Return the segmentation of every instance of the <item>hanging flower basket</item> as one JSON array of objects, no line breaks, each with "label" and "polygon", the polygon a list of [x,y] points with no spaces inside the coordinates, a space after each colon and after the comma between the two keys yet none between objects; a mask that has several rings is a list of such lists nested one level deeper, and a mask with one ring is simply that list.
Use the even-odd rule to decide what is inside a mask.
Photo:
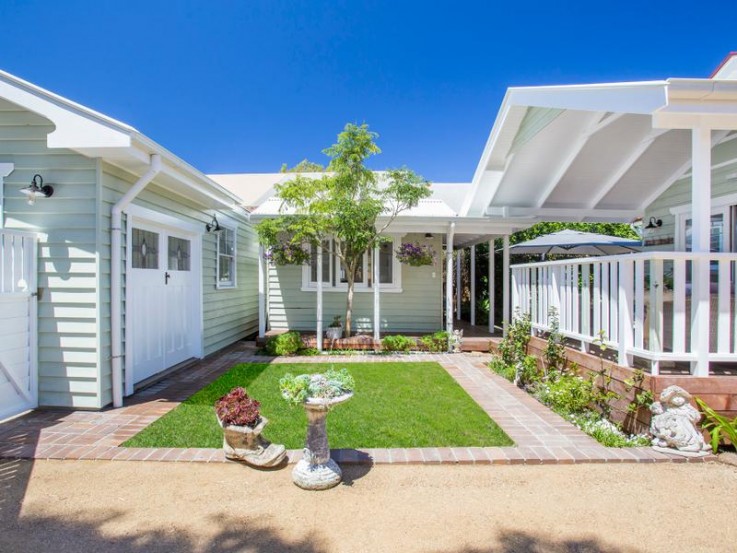
[{"label": "hanging flower basket", "polygon": [[277,266],[290,265],[300,265],[306,263],[310,258],[310,253],[300,246],[289,243],[275,245],[269,248],[264,254],[265,258]]},{"label": "hanging flower basket", "polygon": [[402,243],[396,251],[397,258],[400,263],[406,264],[415,267],[434,265],[436,261],[437,255],[432,246],[426,245],[421,245],[417,243]]}]

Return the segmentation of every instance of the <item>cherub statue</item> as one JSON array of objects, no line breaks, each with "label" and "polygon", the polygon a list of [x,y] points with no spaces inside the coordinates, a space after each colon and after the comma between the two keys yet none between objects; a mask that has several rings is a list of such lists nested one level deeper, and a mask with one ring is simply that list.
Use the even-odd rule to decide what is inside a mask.
[{"label": "cherub statue", "polygon": [[706,455],[709,447],[704,441],[701,431],[695,426],[701,418],[701,414],[689,403],[691,396],[687,391],[674,385],[668,387],[661,393],[659,402],[654,402],[650,408],[652,413],[651,430],[653,437],[652,444],[653,448],[670,453],[677,453],[688,456],[697,456]]}]

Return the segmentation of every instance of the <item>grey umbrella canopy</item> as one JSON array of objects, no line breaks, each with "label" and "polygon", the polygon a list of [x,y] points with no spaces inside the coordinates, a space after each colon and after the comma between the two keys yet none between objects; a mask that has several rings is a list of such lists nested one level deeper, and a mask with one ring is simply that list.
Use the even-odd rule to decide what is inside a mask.
[{"label": "grey umbrella canopy", "polygon": [[510,246],[510,254],[519,254],[540,255],[544,258],[549,255],[574,255],[585,256],[614,255],[641,251],[642,247],[639,240],[566,229]]}]

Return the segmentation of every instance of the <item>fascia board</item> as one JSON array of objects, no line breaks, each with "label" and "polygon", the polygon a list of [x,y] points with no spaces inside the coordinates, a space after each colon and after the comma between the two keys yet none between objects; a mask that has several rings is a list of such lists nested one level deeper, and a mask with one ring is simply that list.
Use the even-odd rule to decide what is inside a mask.
[{"label": "fascia board", "polygon": [[575,85],[544,87],[530,87],[510,88],[509,93],[510,104],[524,106],[574,110],[579,111],[598,111],[620,113],[649,114],[667,104],[667,95],[668,81],[651,81],[646,82],[597,84],[593,85]]}]

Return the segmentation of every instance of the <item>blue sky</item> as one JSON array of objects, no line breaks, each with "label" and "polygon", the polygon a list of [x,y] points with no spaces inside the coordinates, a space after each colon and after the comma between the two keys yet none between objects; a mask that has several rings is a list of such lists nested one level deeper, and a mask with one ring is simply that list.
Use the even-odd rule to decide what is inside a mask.
[{"label": "blue sky", "polygon": [[574,2],[488,2],[256,1],[44,1],[1,0],[0,68],[132,125],[204,172],[269,172],[304,158],[324,162],[321,150],[332,143],[345,122],[366,122],[380,134],[379,144],[384,153],[372,162],[374,169],[407,165],[434,182],[470,180],[507,86],[578,83],[707,76],[730,50],[737,50],[737,13],[731,2],[704,1]]}]

